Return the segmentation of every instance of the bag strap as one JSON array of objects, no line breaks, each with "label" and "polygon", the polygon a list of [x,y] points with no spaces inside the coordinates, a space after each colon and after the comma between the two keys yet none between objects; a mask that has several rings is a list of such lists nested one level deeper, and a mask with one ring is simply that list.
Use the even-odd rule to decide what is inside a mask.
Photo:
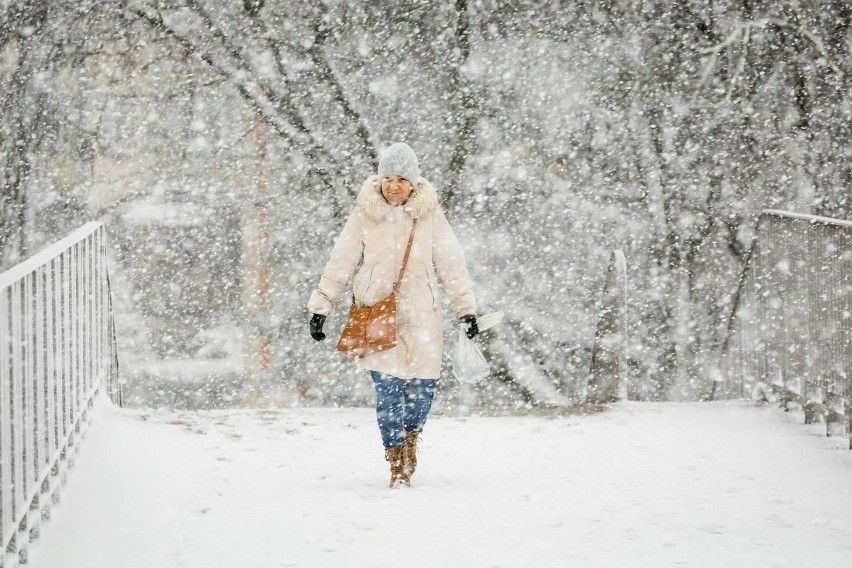
[{"label": "bag strap", "polygon": [[393,294],[395,295],[398,293],[402,278],[408,262],[412,245],[417,219],[415,218],[412,222],[412,227],[405,252],[401,269],[393,287]]}]

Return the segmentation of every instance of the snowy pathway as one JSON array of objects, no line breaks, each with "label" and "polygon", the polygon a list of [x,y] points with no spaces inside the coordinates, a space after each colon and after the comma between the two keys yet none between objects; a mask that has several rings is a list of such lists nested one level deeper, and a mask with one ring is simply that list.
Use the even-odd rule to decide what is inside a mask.
[{"label": "snowy pathway", "polygon": [[843,440],[818,436],[818,429],[802,426],[776,409],[751,407],[745,403],[681,404],[624,403],[601,415],[561,418],[432,418],[428,425],[413,489],[386,490],[386,471],[371,411],[303,409],[275,412],[249,411],[155,414],[104,407],[96,416],[52,519],[30,551],[31,568],[406,567],[681,567],[843,566],[852,560],[852,452],[842,450]]}]

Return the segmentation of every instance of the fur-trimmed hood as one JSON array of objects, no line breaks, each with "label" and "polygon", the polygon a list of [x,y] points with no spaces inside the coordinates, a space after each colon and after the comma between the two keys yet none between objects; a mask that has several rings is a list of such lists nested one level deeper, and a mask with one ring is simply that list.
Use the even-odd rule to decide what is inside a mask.
[{"label": "fur-trimmed hood", "polygon": [[[373,221],[380,221],[390,210],[392,206],[386,201],[381,192],[379,176],[374,174],[365,180],[355,202]],[[421,177],[418,181],[409,198],[402,206],[407,216],[413,219],[417,219],[435,210],[438,204],[437,192],[429,181]]]}]

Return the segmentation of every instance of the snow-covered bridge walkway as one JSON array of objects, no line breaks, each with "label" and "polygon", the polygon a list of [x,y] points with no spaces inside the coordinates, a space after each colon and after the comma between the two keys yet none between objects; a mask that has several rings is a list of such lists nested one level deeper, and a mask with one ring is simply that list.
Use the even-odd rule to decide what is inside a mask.
[{"label": "snow-covered bridge walkway", "polygon": [[308,567],[363,567],[674,566],[842,566],[852,560],[852,452],[842,450],[845,439],[820,437],[821,428],[803,426],[776,409],[739,403],[623,403],[602,414],[551,419],[537,417],[469,418],[432,417],[426,429],[420,466],[411,489],[389,490],[384,487],[386,471],[370,409],[158,413],[123,410],[101,403],[61,499],[30,553],[31,568]]}]

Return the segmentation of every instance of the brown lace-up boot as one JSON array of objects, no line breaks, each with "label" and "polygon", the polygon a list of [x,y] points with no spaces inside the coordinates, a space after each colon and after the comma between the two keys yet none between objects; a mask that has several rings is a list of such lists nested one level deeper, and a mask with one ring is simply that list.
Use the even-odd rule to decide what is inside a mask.
[{"label": "brown lace-up boot", "polygon": [[404,442],[402,456],[403,470],[409,479],[413,474],[417,465],[417,452],[420,433],[418,432],[414,432],[406,431],[405,444]]},{"label": "brown lace-up boot", "polygon": [[403,466],[403,456],[404,446],[398,446],[385,450],[385,459],[390,463],[390,473],[389,488],[395,488],[401,485],[409,486],[410,482],[409,475],[405,473]]}]

